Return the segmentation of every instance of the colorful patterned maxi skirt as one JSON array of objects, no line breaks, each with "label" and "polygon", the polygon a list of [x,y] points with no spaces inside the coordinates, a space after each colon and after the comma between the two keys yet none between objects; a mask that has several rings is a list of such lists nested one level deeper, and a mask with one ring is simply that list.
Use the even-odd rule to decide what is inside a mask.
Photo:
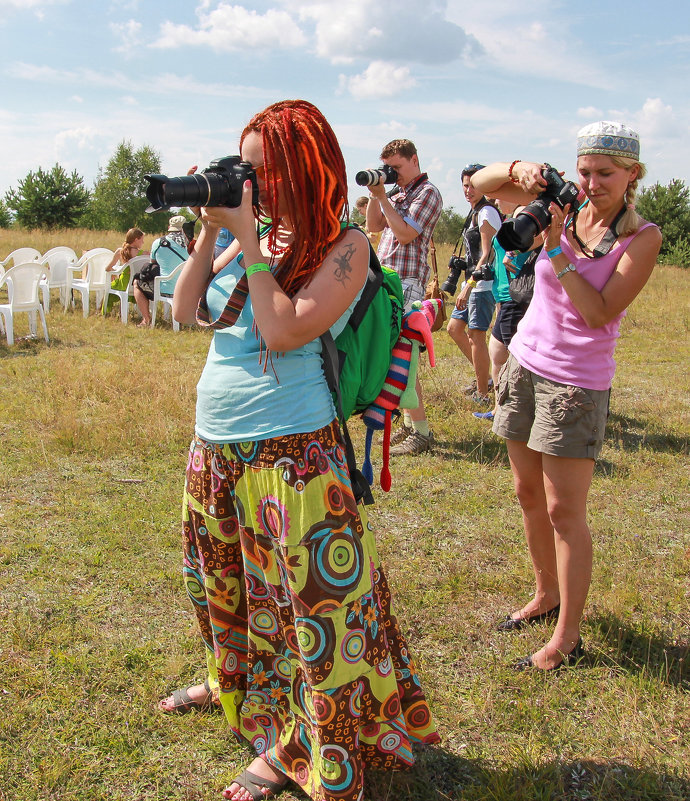
[{"label": "colorful patterned maxi skirt", "polygon": [[212,677],[218,679],[221,702],[233,732],[318,801],[356,801],[362,798],[364,768],[389,769],[413,764],[412,742],[435,743],[440,741],[402,634],[391,608],[390,591],[378,560],[374,539],[363,509],[355,505],[338,428],[334,424],[313,433],[218,446],[195,438],[190,449],[183,514],[185,582],[199,621]]}]

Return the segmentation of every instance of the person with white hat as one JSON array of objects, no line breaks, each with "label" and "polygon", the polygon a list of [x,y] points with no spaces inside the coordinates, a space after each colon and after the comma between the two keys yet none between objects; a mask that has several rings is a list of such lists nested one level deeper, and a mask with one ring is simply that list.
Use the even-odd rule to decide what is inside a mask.
[{"label": "person with white hat", "polygon": [[[577,184],[572,186],[573,204],[549,202],[542,235],[544,247],[536,263],[533,299],[509,346],[510,356],[499,378],[493,432],[505,438],[536,581],[535,595],[519,610],[507,616],[497,627],[502,631],[517,630],[528,624],[558,618],[551,638],[541,649],[513,664],[514,668],[550,670],[577,663],[583,652],[579,627],[591,580],[592,548],[586,505],[596,459],[602,447],[615,364],[613,356],[621,319],[652,273],[662,241],[659,229],[636,214],[634,202],[637,185],[647,172],[640,160],[639,136],[621,122],[599,121],[580,129],[577,139]],[[547,187],[544,164],[516,160],[494,164],[475,174],[471,181],[483,194],[524,205],[536,199]]]},{"label": "person with white hat", "polygon": [[148,265],[149,269],[144,269],[135,275],[133,281],[133,296],[142,317],[139,327],[149,327],[151,323],[150,301],[154,299],[153,282],[157,275],[165,277],[171,273],[182,262],[186,260],[189,240],[184,232],[183,227],[188,221],[183,215],[174,215],[169,220],[167,233],[153,242],[151,249],[152,262]]}]

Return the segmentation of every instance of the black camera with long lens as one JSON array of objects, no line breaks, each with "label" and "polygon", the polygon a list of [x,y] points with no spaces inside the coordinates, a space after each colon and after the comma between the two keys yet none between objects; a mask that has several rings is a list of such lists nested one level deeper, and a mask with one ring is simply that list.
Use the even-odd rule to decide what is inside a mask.
[{"label": "black camera with long lens", "polygon": [[441,286],[441,290],[450,294],[455,294],[458,282],[468,268],[467,261],[461,257],[454,254],[450,257],[448,265],[449,271],[448,276]]},{"label": "black camera with long lens", "polygon": [[529,250],[536,235],[544,230],[551,223],[551,215],[548,209],[551,202],[555,203],[563,210],[567,204],[573,205],[578,195],[578,188],[574,183],[564,181],[557,171],[550,164],[545,164],[542,174],[548,184],[540,195],[526,206],[516,215],[503,223],[497,234],[497,241],[506,251],[510,250],[522,252]]},{"label": "black camera with long lens", "polygon": [[252,202],[256,207],[259,202],[259,193],[256,174],[250,162],[242,161],[241,156],[229,156],[212,161],[210,165],[199,173],[173,178],[158,174],[144,175],[149,182],[146,195],[151,204],[146,212],[152,212],[177,207],[220,206],[239,207],[242,200],[243,186],[246,180],[251,180],[253,192]]},{"label": "black camera with long lens", "polygon": [[383,164],[382,168],[365,170],[357,172],[355,178],[356,183],[361,186],[372,186],[380,184],[392,184],[397,182],[398,178],[397,171],[388,165]]}]

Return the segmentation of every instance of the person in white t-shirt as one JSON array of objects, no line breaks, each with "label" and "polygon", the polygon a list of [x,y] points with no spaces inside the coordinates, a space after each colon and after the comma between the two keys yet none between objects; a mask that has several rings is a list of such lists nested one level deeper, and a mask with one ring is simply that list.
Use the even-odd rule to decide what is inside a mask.
[{"label": "person in white t-shirt", "polygon": [[491,242],[501,225],[501,217],[496,207],[471,185],[470,177],[484,165],[472,164],[466,166],[462,172],[463,192],[472,208],[470,214],[474,217],[464,233],[466,259],[468,264],[467,279],[463,284],[447,327],[447,331],[474,368],[476,385],[473,389],[473,402],[490,407],[489,388],[490,362],[486,334],[490,327],[495,307],[495,300],[492,292],[494,252]]}]

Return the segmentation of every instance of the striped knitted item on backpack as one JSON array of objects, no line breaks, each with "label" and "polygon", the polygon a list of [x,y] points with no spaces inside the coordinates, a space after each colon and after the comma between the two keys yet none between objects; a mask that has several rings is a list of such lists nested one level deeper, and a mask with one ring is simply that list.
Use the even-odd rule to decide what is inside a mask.
[{"label": "striped knitted item on backpack", "polygon": [[390,367],[383,386],[372,408],[368,409],[364,415],[367,424],[374,423],[370,411],[380,418],[381,426],[383,428],[383,417],[377,413],[376,407],[391,410],[398,408],[399,400],[407,385],[409,375],[412,344],[401,337],[392,349]]}]

